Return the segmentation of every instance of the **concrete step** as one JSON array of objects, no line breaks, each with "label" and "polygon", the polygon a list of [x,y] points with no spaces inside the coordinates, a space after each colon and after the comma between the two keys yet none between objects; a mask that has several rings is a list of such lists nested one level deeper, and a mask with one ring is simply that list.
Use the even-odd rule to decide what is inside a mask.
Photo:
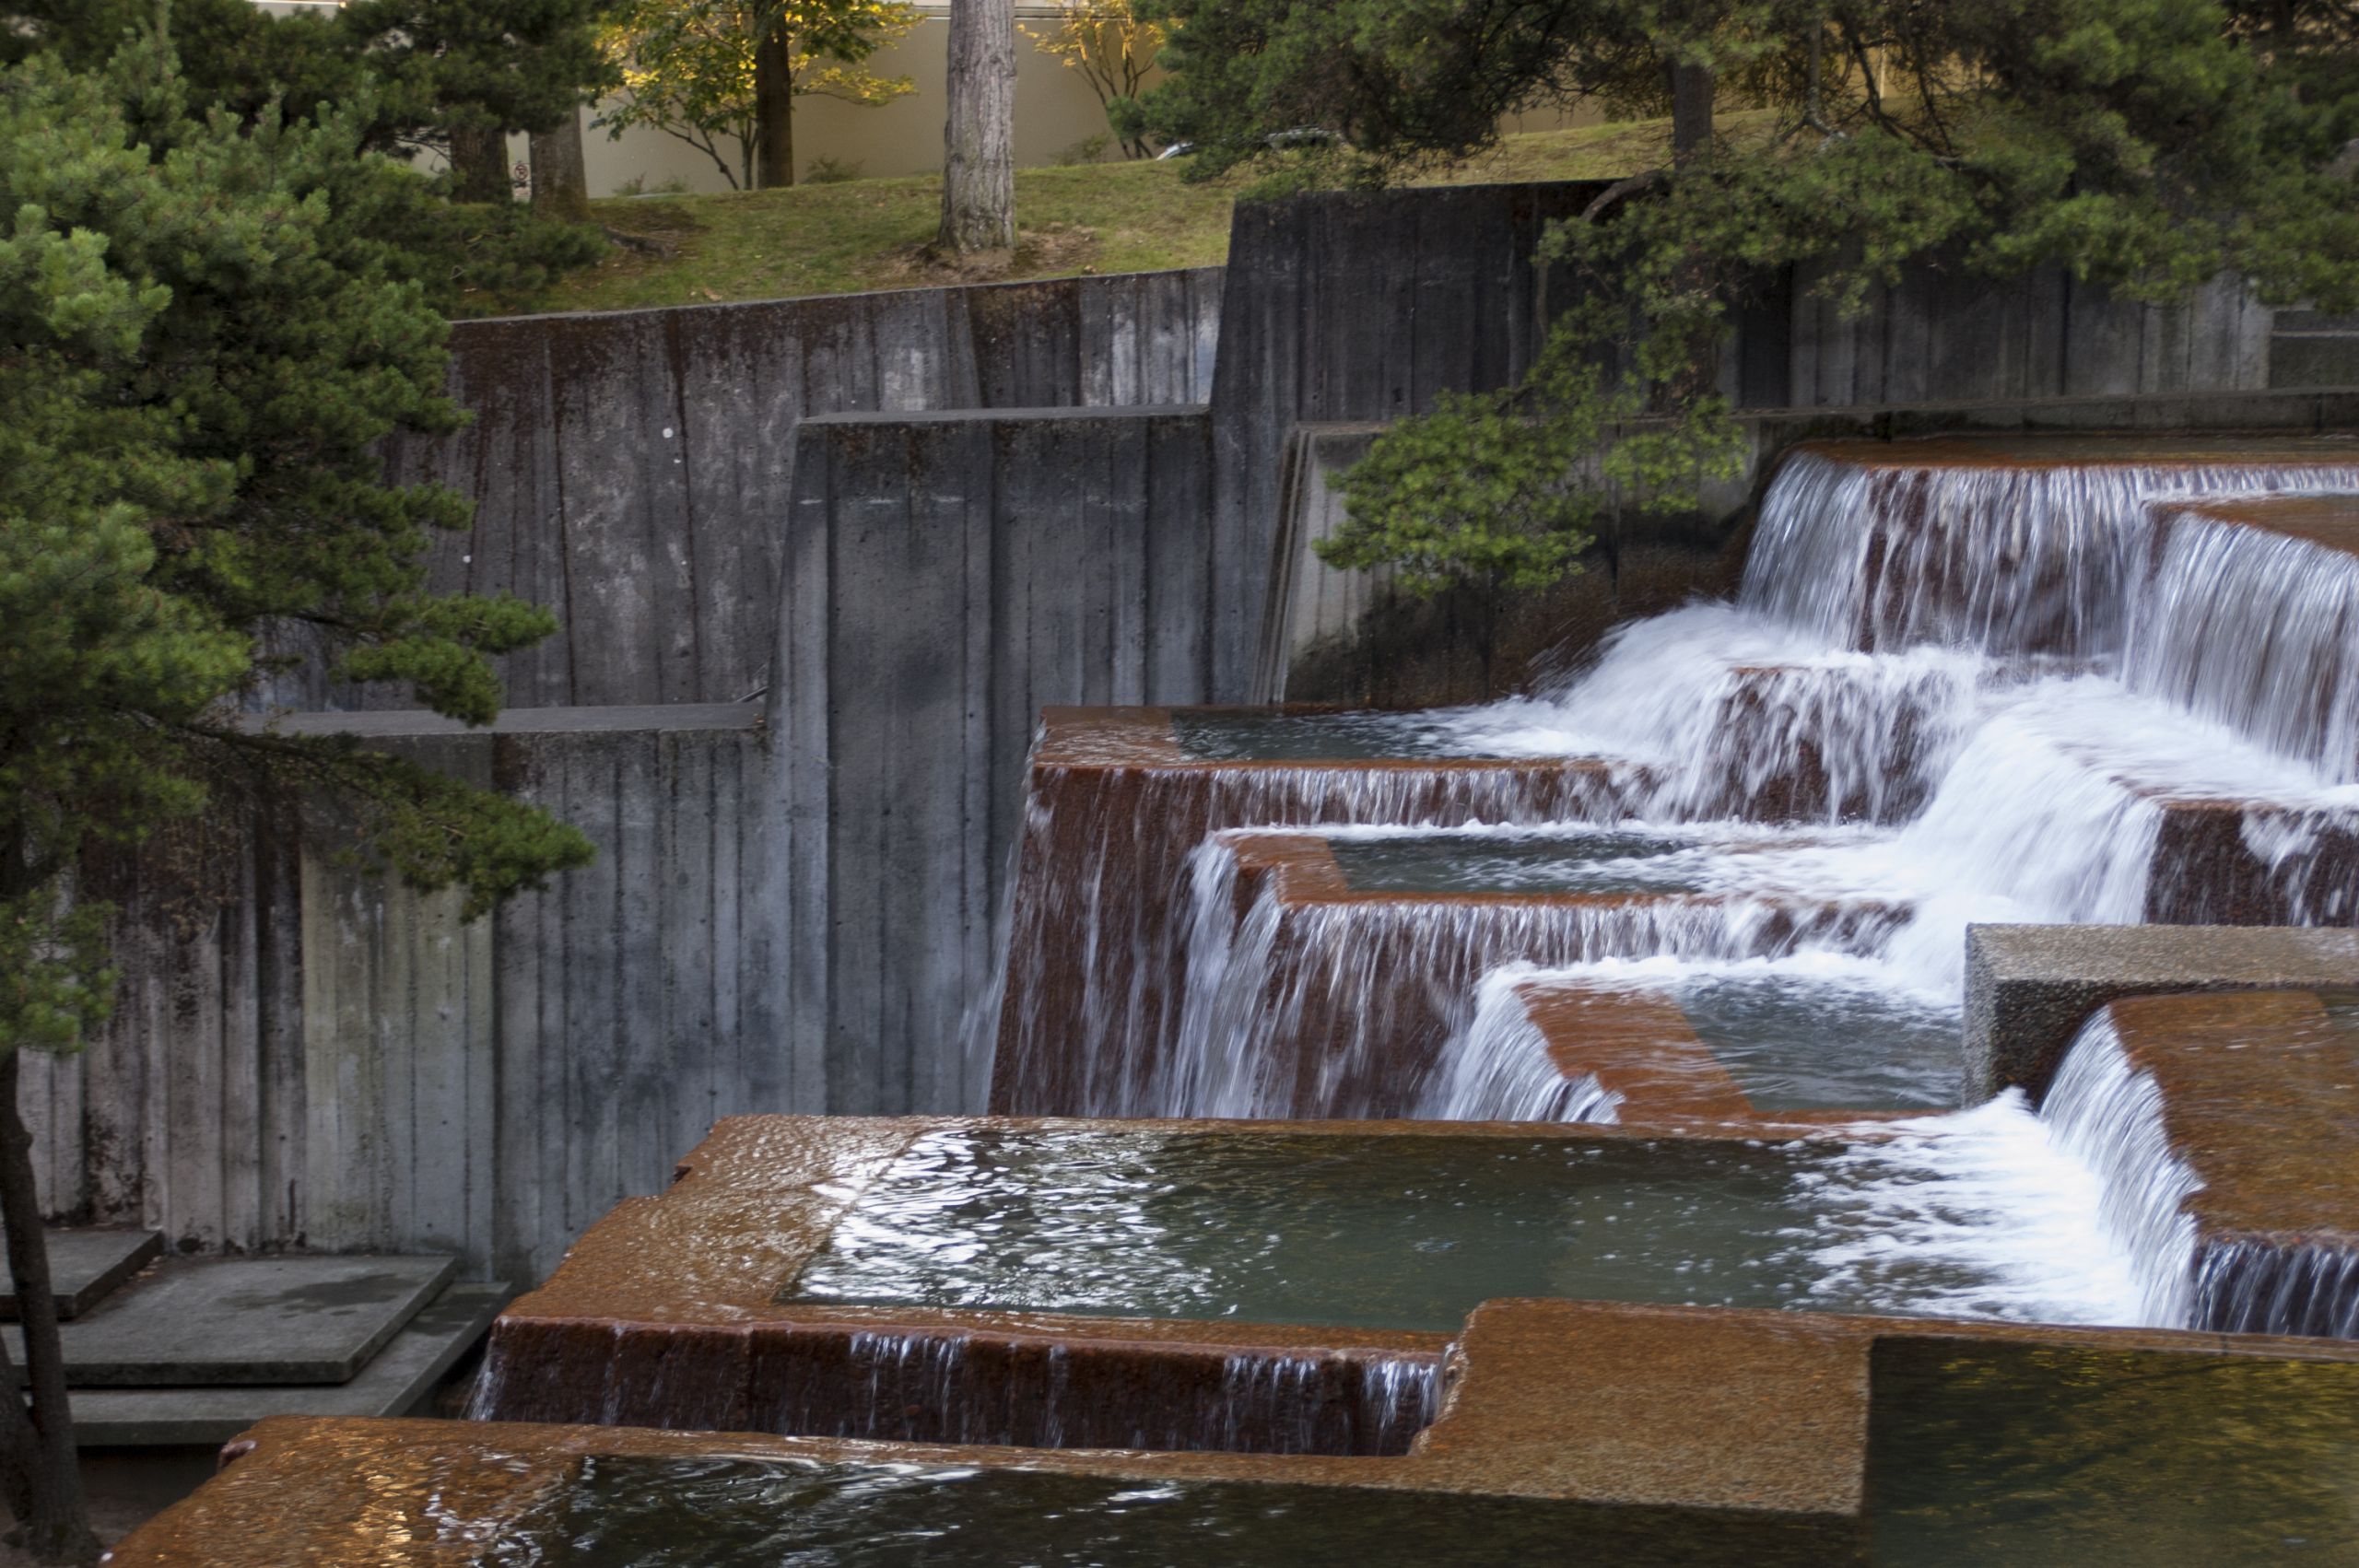
[{"label": "concrete step", "polygon": [[283,1415],[392,1417],[412,1414],[481,1338],[513,1293],[506,1283],[452,1285],[407,1323],[359,1373],[346,1383],[312,1386],[76,1389],[70,1399],[78,1445],[87,1449],[223,1444],[264,1417]]},{"label": "concrete step", "polygon": [[[45,1232],[53,1294],[60,1317],[71,1320],[87,1312],[162,1254],[163,1239],[159,1232],[109,1228],[62,1228]],[[0,1269],[0,1319],[14,1320],[19,1316],[17,1298],[5,1269]]]},{"label": "concrete step", "polygon": [[[68,1384],[77,1387],[336,1384],[350,1380],[452,1280],[456,1260],[444,1257],[298,1256],[168,1262],[62,1329]],[[23,1364],[19,1332],[4,1329],[10,1354],[20,1372]]]}]

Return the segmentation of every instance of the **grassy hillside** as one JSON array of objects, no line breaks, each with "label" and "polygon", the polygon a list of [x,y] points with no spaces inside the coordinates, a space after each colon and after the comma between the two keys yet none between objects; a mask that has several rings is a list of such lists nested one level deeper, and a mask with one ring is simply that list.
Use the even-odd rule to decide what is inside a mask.
[{"label": "grassy hillside", "polygon": [[[1018,279],[1216,264],[1224,260],[1238,182],[1189,185],[1177,160],[1023,170],[1017,173],[1017,209],[1022,239],[1011,268],[987,274],[950,274],[920,255],[938,219],[939,180],[932,176],[857,181],[760,193],[615,198],[594,204],[596,220],[629,240],[601,264],[566,279],[535,303],[541,310],[593,310],[804,296],[990,278]],[[1469,183],[1618,176],[1660,161],[1668,122],[1643,122],[1512,136],[1483,158],[1424,177],[1422,183]]]}]

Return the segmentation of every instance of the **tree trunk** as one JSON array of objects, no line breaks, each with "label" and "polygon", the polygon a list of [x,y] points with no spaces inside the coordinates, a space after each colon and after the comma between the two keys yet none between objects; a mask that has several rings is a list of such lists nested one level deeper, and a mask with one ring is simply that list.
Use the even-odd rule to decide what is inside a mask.
[{"label": "tree trunk", "polygon": [[938,243],[945,250],[957,253],[1012,250],[1015,237],[1013,155],[1013,125],[1015,65],[1012,0],[954,0],[948,51],[947,99],[942,219]]},{"label": "tree trunk", "polygon": [[[25,1544],[38,1562],[65,1564],[94,1563],[101,1548],[89,1526],[73,1433],[53,1291],[31,1158],[32,1140],[18,1106],[20,1051],[10,1049],[0,1055],[0,1223],[6,1225],[8,1261],[18,1307],[31,1395],[29,1430],[9,1377],[0,1444],[22,1452]],[[19,1486],[9,1485],[12,1504]],[[0,1353],[0,1372],[9,1370]]]},{"label": "tree trunk", "polygon": [[454,128],[450,132],[452,166],[454,177],[454,200],[469,203],[498,203],[514,199],[507,161],[506,135],[501,131],[475,128]]},{"label": "tree trunk", "polygon": [[577,107],[557,128],[531,137],[532,205],[536,216],[557,221],[581,223],[591,219],[581,112]]},{"label": "tree trunk", "polygon": [[1708,66],[1678,63],[1672,67],[1672,148],[1674,159],[1683,161],[1708,148],[1713,133],[1715,77]]},{"label": "tree trunk", "polygon": [[[0,1344],[0,1492],[17,1521],[26,1547],[41,1563],[79,1564],[96,1562],[100,1547],[88,1524],[67,1400],[55,1303],[31,1155],[32,1141],[19,1109],[19,1051],[0,1044],[0,1215],[20,1319],[31,1398],[29,1412],[18,1393],[15,1368]],[[45,880],[28,861],[19,840],[0,837],[0,907],[40,893]]]},{"label": "tree trunk", "polygon": [[792,122],[792,44],[781,19],[769,29],[757,42],[755,60],[756,167],[759,189],[791,187],[795,181]]}]

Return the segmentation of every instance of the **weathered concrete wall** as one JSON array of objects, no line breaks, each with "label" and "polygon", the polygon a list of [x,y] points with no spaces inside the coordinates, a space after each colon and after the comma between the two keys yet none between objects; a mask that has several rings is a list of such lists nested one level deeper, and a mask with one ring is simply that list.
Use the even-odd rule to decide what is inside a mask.
[{"label": "weathered concrete wall", "polygon": [[[771,661],[772,614],[799,419],[846,411],[1158,405],[1202,403],[1210,393],[1220,313],[1218,268],[745,304],[465,322],[452,330],[452,394],[475,419],[456,437],[397,443],[391,459],[397,478],[444,483],[476,501],[475,527],[435,543],[430,582],[438,591],[511,592],[554,608],[564,625],[549,641],[502,660],[511,702],[526,707],[742,701],[757,691]],[[312,673],[271,694],[291,708],[409,706],[400,691],[336,692]]]},{"label": "weathered concrete wall", "polygon": [[1222,569],[1213,606],[1216,700],[1256,700],[1264,634],[1267,573],[1276,529],[1286,445],[1297,424],[1388,420],[1429,409],[1439,392],[1504,386],[1529,367],[1549,319],[1548,276],[1532,261],[1547,225],[1577,215],[1603,185],[1566,183],[1437,188],[1361,196],[1319,195],[1238,207],[1225,286],[1222,349],[1214,384],[1215,523]]},{"label": "weathered concrete wall", "polygon": [[580,1231],[628,1193],[655,1190],[718,1115],[796,1103],[777,1012],[783,912],[750,872],[772,860],[758,708],[680,706],[664,709],[510,711],[495,731],[463,733],[427,715],[355,715],[378,743],[481,785],[498,784],[576,823],[599,848],[597,863],[473,924],[460,922],[455,895],[421,895],[340,863],[335,826],[314,813],[283,814],[217,849],[201,873],[165,876],[151,855],[122,886],[124,984],[118,1014],[78,1058],[38,1063],[26,1097],[52,1212],[159,1228],[182,1250],[310,1247],[451,1250],[479,1274],[537,1280]]},{"label": "weathered concrete wall", "polygon": [[866,1114],[978,1109],[989,1086],[960,1044],[966,1010],[988,989],[1024,781],[1023,756],[1045,705],[1202,701],[1211,687],[1214,649],[1206,609],[1218,563],[1207,524],[1210,427],[1201,409],[815,418],[803,426],[769,720],[782,763],[776,776],[793,932],[784,1039],[796,1056],[795,1083],[824,1083],[791,1108]]},{"label": "weathered concrete wall", "polygon": [[1043,705],[1200,701],[1209,683],[1209,426],[1201,409],[824,416],[802,423],[792,503],[783,507],[778,670],[770,704],[512,709],[487,733],[413,713],[308,714],[294,726],[349,732],[545,806],[590,833],[598,860],[469,926],[448,895],[422,897],[337,865],[332,824],[223,824],[202,897],[142,865],[123,890],[128,970],[123,1012],[78,1060],[41,1064],[29,1095],[53,1212],[160,1226],[180,1247],[446,1248],[479,1272],[537,1281],[579,1232],[625,1195],[655,1191],[718,1116],[744,1111],[890,1112],[980,1108],[986,1086],[962,1050],[963,1012],[989,983],[1031,730]]}]

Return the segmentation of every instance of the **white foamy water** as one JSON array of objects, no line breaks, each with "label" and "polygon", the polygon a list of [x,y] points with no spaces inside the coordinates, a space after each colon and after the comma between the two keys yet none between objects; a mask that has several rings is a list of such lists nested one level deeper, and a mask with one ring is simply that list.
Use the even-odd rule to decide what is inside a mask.
[{"label": "white foamy water", "polygon": [[2183,1210],[2184,1199],[2202,1186],[2195,1172],[2174,1152],[2164,1120],[2162,1091],[2154,1077],[2130,1061],[2107,1009],[2089,1018],[2068,1050],[2042,1106],[2042,1117],[2056,1144],[2096,1175],[2099,1199],[2091,1212],[2110,1241],[2132,1261],[2144,1320],[2174,1327],[2188,1324],[2193,1302],[2197,1223]]},{"label": "white foamy water", "polygon": [[1816,1183],[1821,1215],[1803,1242],[1822,1277],[1820,1294],[1904,1298],[1942,1315],[2082,1324],[2175,1326],[2183,1319],[2152,1298],[2135,1254],[2101,1218],[2107,1190],[2106,1179],[2034,1111],[2019,1091],[2010,1090],[1992,1101],[1952,1115],[1883,1124],[1884,1137],[1850,1147]]},{"label": "white foamy water", "polygon": [[[1712,980],[1856,989],[1935,1009],[1957,1007],[1969,923],[2132,923],[2186,907],[2184,881],[2241,853],[2236,919],[2334,919],[2359,908],[2342,847],[2359,833],[2359,563],[2321,546],[2189,511],[2203,497],[2359,488],[2359,465],[2226,453],[2189,462],[2042,464],[1941,457],[1912,468],[1898,446],[1871,466],[1804,451],[1769,489],[1737,603],[1694,605],[1618,629],[1585,670],[1533,697],[1422,716],[1410,726],[1456,756],[1588,759],[1594,783],[1551,825],[1546,811],[1389,813],[1359,790],[1334,813],[1272,813],[1270,823],[1324,821],[1338,838],[1425,830],[1463,841],[1604,831],[1667,840],[1616,866],[1650,895],[1552,907],[1429,896],[1290,905],[1242,887],[1227,844],[1207,842],[1170,899],[1185,937],[1150,974],[1175,1001],[1176,1025],[1095,1108],[1158,1115],[1367,1115],[1379,1105],[1450,1118],[1605,1119],[1628,1113],[1596,1081],[1562,1075],[1518,992],[1527,979],[1684,987]],[[2173,1177],[2154,1148],[2146,1094],[2093,1038],[2074,1053],[2044,1120],[2016,1098],[1898,1127],[1858,1151],[1815,1246],[1833,1276],[1944,1269],[1956,1310],[2085,1322],[2185,1321],[2190,1266],[2162,1208]]]}]

